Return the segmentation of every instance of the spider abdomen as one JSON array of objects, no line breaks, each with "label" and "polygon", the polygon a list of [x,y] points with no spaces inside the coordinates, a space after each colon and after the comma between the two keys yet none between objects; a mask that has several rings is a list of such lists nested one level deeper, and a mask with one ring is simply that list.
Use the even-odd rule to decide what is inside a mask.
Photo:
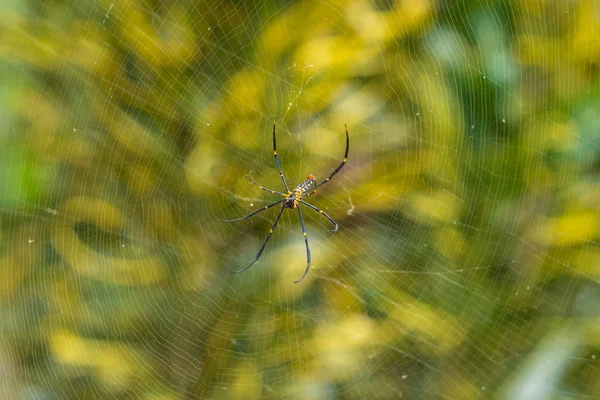
[{"label": "spider abdomen", "polygon": [[294,191],[289,192],[284,202],[284,207],[293,209],[297,207],[304,194],[305,193],[310,190],[311,187],[316,181],[315,177],[310,173],[305,181],[301,182],[297,187],[292,190]]},{"label": "spider abdomen", "polygon": [[311,185],[312,185],[316,183],[316,178],[311,174],[307,176],[307,179],[300,183],[294,190],[294,192],[299,191],[299,192],[304,193],[310,189]]}]

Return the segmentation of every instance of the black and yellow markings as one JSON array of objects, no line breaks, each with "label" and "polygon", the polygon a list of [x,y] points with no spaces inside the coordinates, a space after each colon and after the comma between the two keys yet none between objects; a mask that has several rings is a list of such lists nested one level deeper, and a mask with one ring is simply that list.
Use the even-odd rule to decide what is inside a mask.
[{"label": "black and yellow markings", "polygon": [[[317,193],[316,188],[331,180],[332,177],[338,173],[347,162],[347,158],[349,153],[349,136],[347,127],[345,124],[346,138],[346,146],[343,160],[325,180],[317,183],[317,180],[313,174],[307,175],[307,179],[302,182],[290,191],[282,170],[276,148],[276,135],[275,118],[273,121],[273,148],[274,160],[282,180],[287,193],[272,190],[259,185],[247,176],[248,179],[262,190],[283,196],[283,198],[271,204],[265,206],[242,217],[230,220],[220,220],[223,222],[231,222],[244,220],[272,207],[281,204],[281,208],[261,247],[252,262],[242,269],[230,272],[237,274],[246,271],[259,260],[271,235],[273,234],[282,214],[286,208],[297,208],[300,210],[300,203],[325,216],[329,221],[333,223],[335,228],[332,232],[338,231],[338,224],[324,212],[304,201],[303,199]],[[301,212],[299,212],[299,217],[302,225],[303,235],[305,238],[307,258],[307,266],[301,278],[294,283],[298,283],[303,280],[309,271],[311,264],[311,258],[307,235],[303,217]]]}]

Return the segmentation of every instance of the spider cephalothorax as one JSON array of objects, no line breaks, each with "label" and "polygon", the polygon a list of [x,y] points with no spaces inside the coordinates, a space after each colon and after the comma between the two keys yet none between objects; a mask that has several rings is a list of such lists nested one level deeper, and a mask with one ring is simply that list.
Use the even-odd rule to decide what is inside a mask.
[{"label": "spider cephalothorax", "polygon": [[304,201],[304,198],[308,197],[316,193],[316,188],[328,182],[346,164],[349,150],[349,135],[346,127],[345,131],[346,137],[346,145],[344,159],[329,176],[323,181],[317,184],[314,175],[308,174],[307,179],[290,191],[281,168],[276,149],[276,127],[274,122],[273,129],[273,145],[275,162],[287,193],[278,192],[261,186],[248,177],[250,181],[261,189],[270,193],[279,195],[284,197],[283,199],[266,206],[243,217],[231,220],[221,220],[221,222],[233,222],[249,218],[267,209],[279,204],[283,203],[278,215],[257,255],[251,263],[242,269],[231,272],[236,274],[244,271],[251,267],[260,257],[268,241],[276,227],[285,207],[298,210],[306,246],[307,256],[307,266],[303,275],[296,283],[302,281],[307,274],[311,264],[311,257],[307,235],[300,205],[304,205],[325,216],[334,226],[333,232],[338,231],[338,224],[328,215],[323,211]]}]

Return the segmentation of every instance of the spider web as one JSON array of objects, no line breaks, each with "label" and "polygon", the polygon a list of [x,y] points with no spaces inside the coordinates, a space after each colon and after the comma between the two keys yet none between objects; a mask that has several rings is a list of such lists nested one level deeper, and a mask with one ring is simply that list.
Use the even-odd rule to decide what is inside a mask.
[{"label": "spider web", "polygon": [[[562,2],[375,1],[305,2],[130,1],[66,2],[9,1],[0,6],[0,127],[0,285],[2,397],[31,399],[328,398],[592,398],[600,393],[599,344],[600,125],[599,110],[600,8],[593,0]],[[290,189],[312,172],[320,182],[339,164],[345,151],[344,123],[351,134],[348,164],[309,201],[340,223],[339,232],[329,233],[330,222],[307,207],[303,208],[313,262],[305,281],[294,284],[306,268],[306,252],[297,212],[287,209],[259,261],[243,274],[231,275],[253,260],[278,212],[277,206],[244,221],[224,225],[217,220],[238,218],[279,199],[250,184],[245,175],[267,188],[284,191],[273,160],[271,128],[276,119],[278,154]]]}]

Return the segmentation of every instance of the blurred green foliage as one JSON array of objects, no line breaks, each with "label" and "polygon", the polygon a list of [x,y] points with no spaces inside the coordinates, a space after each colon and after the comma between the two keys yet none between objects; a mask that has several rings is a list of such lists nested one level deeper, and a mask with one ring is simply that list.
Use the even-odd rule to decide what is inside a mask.
[{"label": "blurred green foliage", "polygon": [[[112,0],[95,2],[30,0],[0,4],[0,366],[0,397],[30,399],[353,398],[578,398],[600,394],[600,248],[600,6],[594,0],[558,1],[526,0],[479,2],[438,0],[253,2]],[[347,123],[351,139],[349,165],[313,199],[340,223],[340,233],[328,235],[320,218],[305,211],[314,264],[306,280],[294,286],[305,265],[303,243],[296,215],[286,216],[259,263],[243,275],[228,274],[251,260],[275,216],[268,212],[231,227],[216,220],[243,215],[267,203],[268,198],[242,178],[249,173],[266,187],[281,187],[271,156],[270,129],[274,116],[278,125],[278,148],[290,186],[311,172],[319,178],[330,172],[343,155],[343,124]]]}]

